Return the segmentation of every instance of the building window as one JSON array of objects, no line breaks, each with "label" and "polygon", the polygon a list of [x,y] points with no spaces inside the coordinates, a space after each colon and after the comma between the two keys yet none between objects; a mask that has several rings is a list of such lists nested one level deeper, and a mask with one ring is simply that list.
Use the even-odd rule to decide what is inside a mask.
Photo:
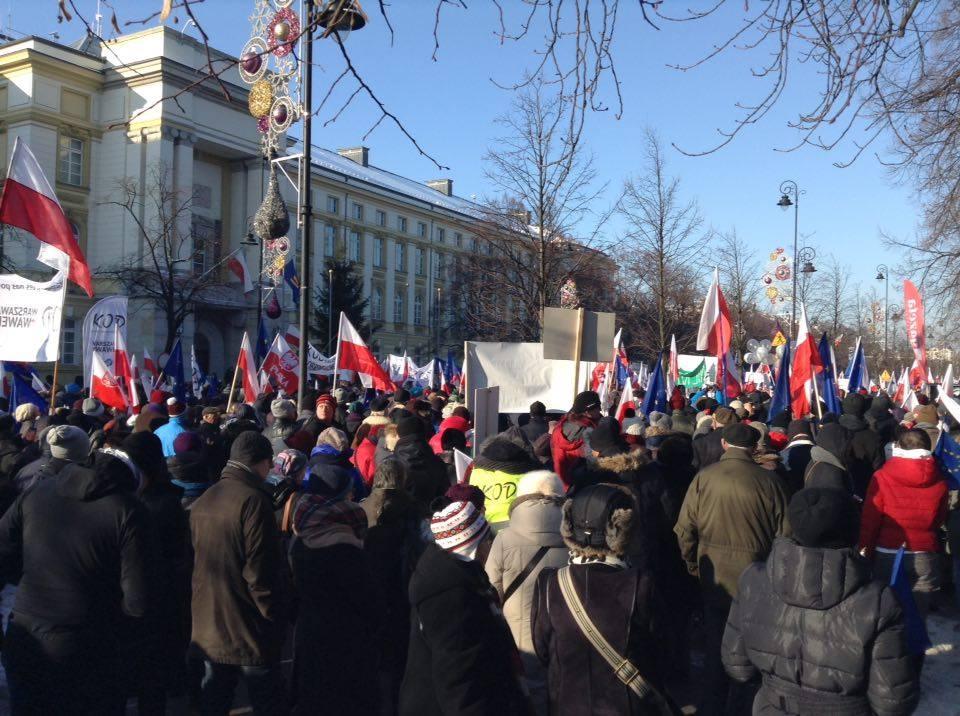
[{"label": "building window", "polygon": [[403,293],[399,291],[395,292],[394,309],[394,324],[402,324],[404,317],[403,311],[404,305]]},{"label": "building window", "polygon": [[76,320],[72,318],[64,317],[62,321],[62,334],[61,359],[62,363],[69,365],[73,365],[78,363],[77,356],[77,339]]},{"label": "building window", "polygon": [[477,253],[478,249],[478,242],[476,238],[475,237],[471,237],[470,242],[470,251]]},{"label": "building window", "polygon": [[326,208],[328,213],[335,214],[339,214],[339,201],[338,197],[330,196],[328,194],[327,199]]},{"label": "building window", "polygon": [[354,203],[353,206],[353,219],[362,222],[364,219],[364,207],[362,204],[358,204]]},{"label": "building window", "polygon": [[417,228],[418,232],[418,236],[425,238],[427,235],[427,227],[426,223],[422,222],[418,222]]},{"label": "building window", "polygon": [[484,242],[484,252],[487,256],[491,256],[493,252],[493,248],[492,244],[489,240]]},{"label": "building window", "polygon": [[335,252],[336,228],[334,225],[328,224],[324,224],[324,255],[330,257],[334,256]]},{"label": "building window", "polygon": [[414,302],[414,312],[413,321],[415,325],[419,326],[423,324],[423,298],[421,294],[416,294]]},{"label": "building window", "polygon": [[375,236],[373,244],[373,265],[376,267],[383,267],[384,239]]},{"label": "building window", "polygon": [[424,275],[424,252],[422,248],[417,247],[415,253],[415,267],[416,275]]},{"label": "building window", "polygon": [[386,227],[387,221],[386,213],[381,210],[376,210],[376,224],[381,227]]},{"label": "building window", "polygon": [[361,241],[359,232],[354,231],[350,231],[348,239],[348,260],[355,262],[360,262],[361,258]]},{"label": "building window", "polygon": [[436,228],[436,233],[437,243],[445,243],[445,230],[442,228]]},{"label": "building window", "polygon": [[60,182],[74,186],[81,186],[83,182],[83,165],[84,143],[82,139],[66,136],[60,136],[59,141],[58,168],[58,178]]},{"label": "building window", "polygon": [[444,258],[442,253],[438,252],[434,254],[434,275],[433,273],[435,279],[440,279],[443,271]]},{"label": "building window", "polygon": [[406,271],[405,262],[405,244],[401,242],[396,242],[396,271]]},{"label": "building window", "polygon": [[456,234],[455,232],[455,243],[458,248],[462,248],[463,244],[463,237],[461,233],[457,232]]},{"label": "building window", "polygon": [[402,216],[397,216],[397,228],[399,232],[403,233],[407,233],[407,218]]},{"label": "building window", "polygon": [[383,290],[379,287],[375,287],[371,299],[371,318],[374,320],[382,320]]}]

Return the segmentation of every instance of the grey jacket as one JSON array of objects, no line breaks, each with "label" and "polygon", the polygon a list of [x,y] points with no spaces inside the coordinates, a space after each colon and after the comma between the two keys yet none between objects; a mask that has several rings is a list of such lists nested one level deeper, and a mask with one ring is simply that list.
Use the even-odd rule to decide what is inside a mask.
[{"label": "grey jacket", "polygon": [[535,655],[531,631],[531,616],[537,575],[543,570],[564,567],[568,561],[568,550],[560,534],[562,498],[537,495],[524,495],[516,499],[510,509],[510,522],[496,535],[485,568],[491,583],[502,597],[504,592],[524,569],[542,545],[550,548],[535,568],[503,606],[503,612],[521,656],[531,699],[538,713],[546,713],[548,697],[546,689],[546,672]]}]

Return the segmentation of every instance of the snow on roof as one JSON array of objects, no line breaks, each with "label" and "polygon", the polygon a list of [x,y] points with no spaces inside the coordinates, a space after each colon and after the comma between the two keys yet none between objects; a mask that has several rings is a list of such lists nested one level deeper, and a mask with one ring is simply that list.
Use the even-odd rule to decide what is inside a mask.
[{"label": "snow on roof", "polygon": [[429,204],[474,218],[478,217],[481,213],[480,207],[475,203],[459,197],[446,195],[419,182],[370,165],[364,166],[333,151],[313,146],[312,164],[315,166],[348,176],[421,201]]}]

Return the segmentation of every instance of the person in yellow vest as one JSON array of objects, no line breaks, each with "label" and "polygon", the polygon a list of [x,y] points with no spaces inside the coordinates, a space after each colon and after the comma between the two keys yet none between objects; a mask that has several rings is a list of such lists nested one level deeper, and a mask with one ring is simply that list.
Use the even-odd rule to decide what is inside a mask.
[{"label": "person in yellow vest", "polygon": [[494,531],[509,522],[509,507],[517,495],[517,484],[526,473],[543,468],[536,464],[530,454],[522,447],[504,438],[493,438],[482,447],[479,455],[476,459],[470,477],[470,484],[482,490],[486,499],[486,517]]}]

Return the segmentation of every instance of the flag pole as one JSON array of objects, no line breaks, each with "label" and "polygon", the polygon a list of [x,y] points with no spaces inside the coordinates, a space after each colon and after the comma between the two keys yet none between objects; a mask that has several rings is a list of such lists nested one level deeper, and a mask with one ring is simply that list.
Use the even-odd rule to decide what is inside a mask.
[{"label": "flag pole", "polygon": [[58,352],[58,357],[54,362],[52,383],[50,393],[50,397],[48,405],[48,414],[53,415],[55,411],[56,390],[59,368],[59,349]]},{"label": "flag pole", "polygon": [[577,328],[575,342],[575,363],[573,396],[574,400],[579,392],[580,356],[581,356],[584,324],[584,310],[582,307],[577,309]]},{"label": "flag pole", "polygon": [[231,384],[226,411],[229,416],[233,401],[233,399],[236,385],[238,372],[239,372],[240,358],[243,352],[243,348],[242,345],[236,363]]},{"label": "flag pole", "polygon": [[340,347],[341,341],[344,312],[341,310],[338,328],[338,333],[336,347],[336,351],[334,359],[334,369],[331,382],[331,394],[336,389],[339,370]]}]

